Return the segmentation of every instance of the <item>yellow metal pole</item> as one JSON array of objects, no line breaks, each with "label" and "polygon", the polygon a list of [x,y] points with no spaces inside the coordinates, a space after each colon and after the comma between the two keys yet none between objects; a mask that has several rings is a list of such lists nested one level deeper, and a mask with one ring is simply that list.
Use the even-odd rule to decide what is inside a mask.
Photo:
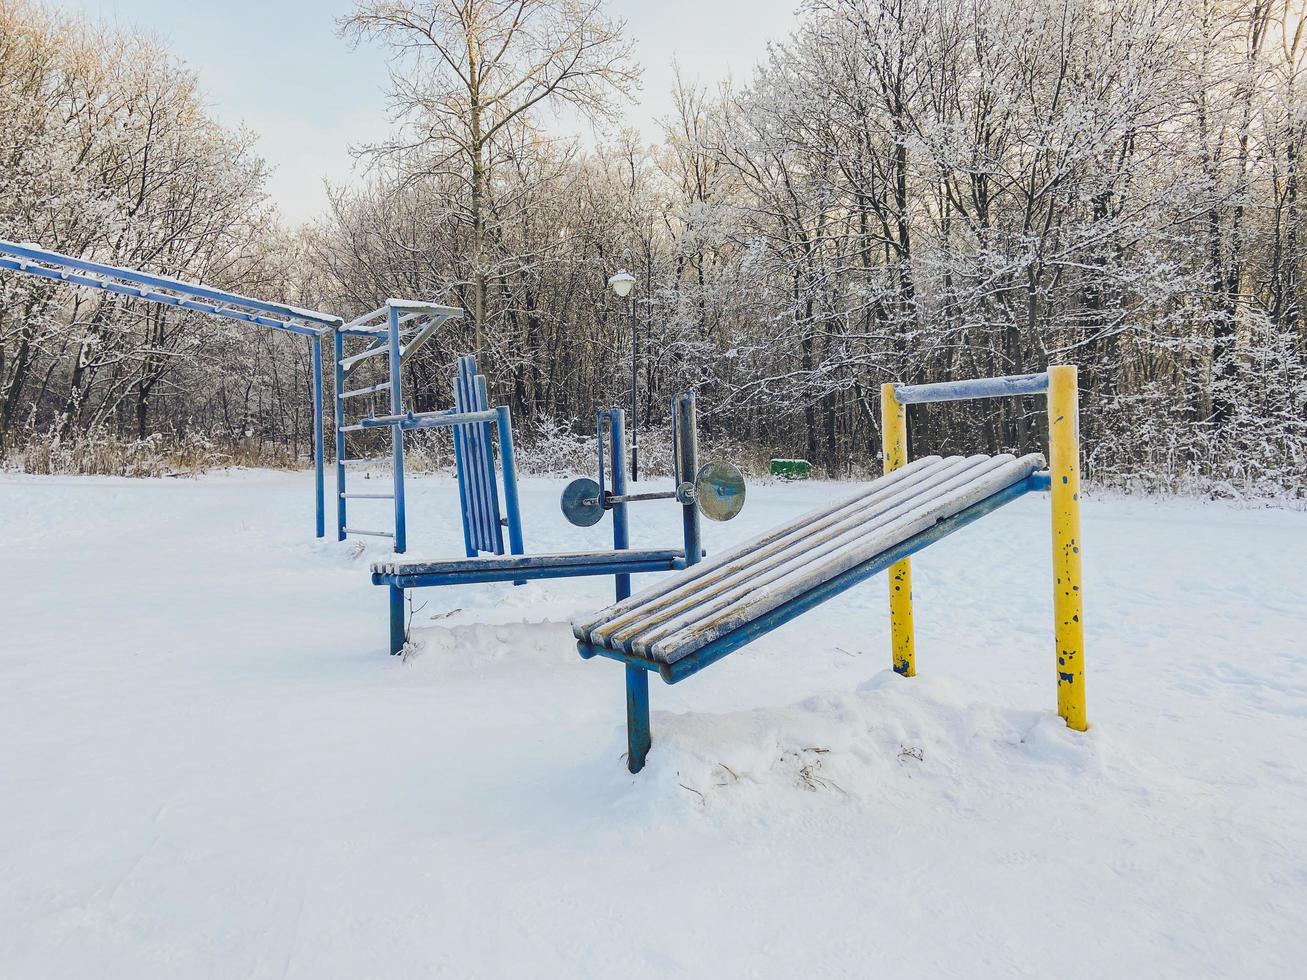
[{"label": "yellow metal pole", "polygon": [[1058,713],[1072,730],[1084,731],[1087,727],[1084,668],[1083,602],[1081,560],[1079,443],[1077,370],[1074,365],[1050,367],[1048,399],[1055,627],[1057,654]]},{"label": "yellow metal pole", "polygon": [[[889,569],[889,589],[893,668],[899,674],[910,677],[915,675],[915,655],[910,560],[904,559]],[[884,473],[889,474],[907,463],[908,458],[906,406],[899,403],[892,384],[883,384],[882,389],[882,429]]]}]

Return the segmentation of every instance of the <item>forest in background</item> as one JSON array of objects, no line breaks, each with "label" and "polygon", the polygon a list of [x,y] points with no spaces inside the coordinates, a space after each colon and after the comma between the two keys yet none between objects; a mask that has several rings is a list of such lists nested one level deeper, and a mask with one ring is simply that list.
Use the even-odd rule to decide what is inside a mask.
[{"label": "forest in background", "polygon": [[[628,401],[632,321],[639,337],[641,429],[663,429],[670,393],[693,385],[700,392],[705,438],[748,459],[803,456],[834,477],[876,468],[879,385],[1037,371],[1054,362],[1080,365],[1086,474],[1098,484],[1243,496],[1307,495],[1307,331],[1300,168],[1307,127],[1298,81],[1307,58],[1303,0],[808,0],[747,78],[708,86],[685,81],[657,135],[623,128],[620,113],[639,81],[628,38],[598,0],[362,0],[340,26],[345,42],[382,46],[392,57],[393,138],[360,148],[360,182],[331,190],[329,212],[302,229],[279,222],[251,133],[222,126],[206,107],[197,77],[150,40],[67,18],[30,0],[0,0],[0,237],[351,316],[394,296],[433,298],[465,309],[413,364],[414,410],[447,406],[454,357],[476,351],[496,399],[511,406],[522,444],[547,452],[592,428],[595,408]],[[25,469],[105,469],[133,458],[297,464],[309,454],[308,347],[298,340],[197,315],[0,273],[0,457]],[[1041,442],[1041,402],[1015,399],[970,406],[913,406],[914,451],[1034,450]],[[606,287],[618,267],[636,276],[633,319]],[[592,141],[559,136],[559,111],[600,134]]]}]

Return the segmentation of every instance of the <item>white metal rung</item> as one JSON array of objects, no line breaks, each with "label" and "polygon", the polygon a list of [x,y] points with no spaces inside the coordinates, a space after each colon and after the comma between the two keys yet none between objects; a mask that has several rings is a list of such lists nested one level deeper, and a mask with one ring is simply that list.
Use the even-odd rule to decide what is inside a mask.
[{"label": "white metal rung", "polygon": [[350,391],[343,392],[338,397],[342,399],[366,395],[389,389],[392,384],[388,381],[372,385],[372,386]]},{"label": "white metal rung", "polygon": [[389,345],[384,345],[377,347],[367,349],[359,353],[342,358],[340,362],[341,366],[346,369],[350,368],[355,364],[365,359],[384,354],[389,354]]},{"label": "white metal rung", "polygon": [[378,537],[393,538],[394,534],[390,532],[368,530],[345,527],[343,530],[347,534],[370,536]]}]

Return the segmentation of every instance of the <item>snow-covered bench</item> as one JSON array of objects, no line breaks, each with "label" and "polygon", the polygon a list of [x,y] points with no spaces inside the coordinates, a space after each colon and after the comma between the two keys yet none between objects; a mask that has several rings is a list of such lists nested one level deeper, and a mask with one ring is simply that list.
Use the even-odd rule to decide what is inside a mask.
[{"label": "snow-covered bench", "polygon": [[372,565],[372,584],[389,586],[400,601],[391,603],[391,653],[398,653],[405,643],[402,594],[405,589],[439,586],[496,582],[520,582],[535,579],[620,575],[681,569],[685,567],[684,549],[622,550],[548,553],[527,555],[487,556],[442,560],[413,560],[400,558],[377,562]]},{"label": "snow-covered bench", "polygon": [[706,560],[572,624],[582,657],[603,656],[659,674],[668,684],[680,681],[821,603],[1023,494],[1050,487],[1043,455],[1016,456],[923,457],[861,487],[858,492]]}]

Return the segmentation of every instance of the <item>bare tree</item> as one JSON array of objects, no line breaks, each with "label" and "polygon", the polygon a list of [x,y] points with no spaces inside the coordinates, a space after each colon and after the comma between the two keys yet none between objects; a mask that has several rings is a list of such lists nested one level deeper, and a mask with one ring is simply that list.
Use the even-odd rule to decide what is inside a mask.
[{"label": "bare tree", "polygon": [[393,141],[368,148],[372,153],[404,159],[406,173],[413,177],[450,172],[466,182],[469,194],[465,217],[472,228],[472,306],[475,350],[481,350],[488,295],[487,228],[488,198],[496,148],[540,110],[569,107],[584,117],[610,118],[614,113],[613,99],[628,97],[638,82],[638,70],[630,58],[630,45],[622,36],[623,25],[606,17],[601,0],[427,0],[423,2],[359,0],[355,12],[340,22],[346,36],[381,40],[392,50],[391,99],[397,117],[407,125]]}]

